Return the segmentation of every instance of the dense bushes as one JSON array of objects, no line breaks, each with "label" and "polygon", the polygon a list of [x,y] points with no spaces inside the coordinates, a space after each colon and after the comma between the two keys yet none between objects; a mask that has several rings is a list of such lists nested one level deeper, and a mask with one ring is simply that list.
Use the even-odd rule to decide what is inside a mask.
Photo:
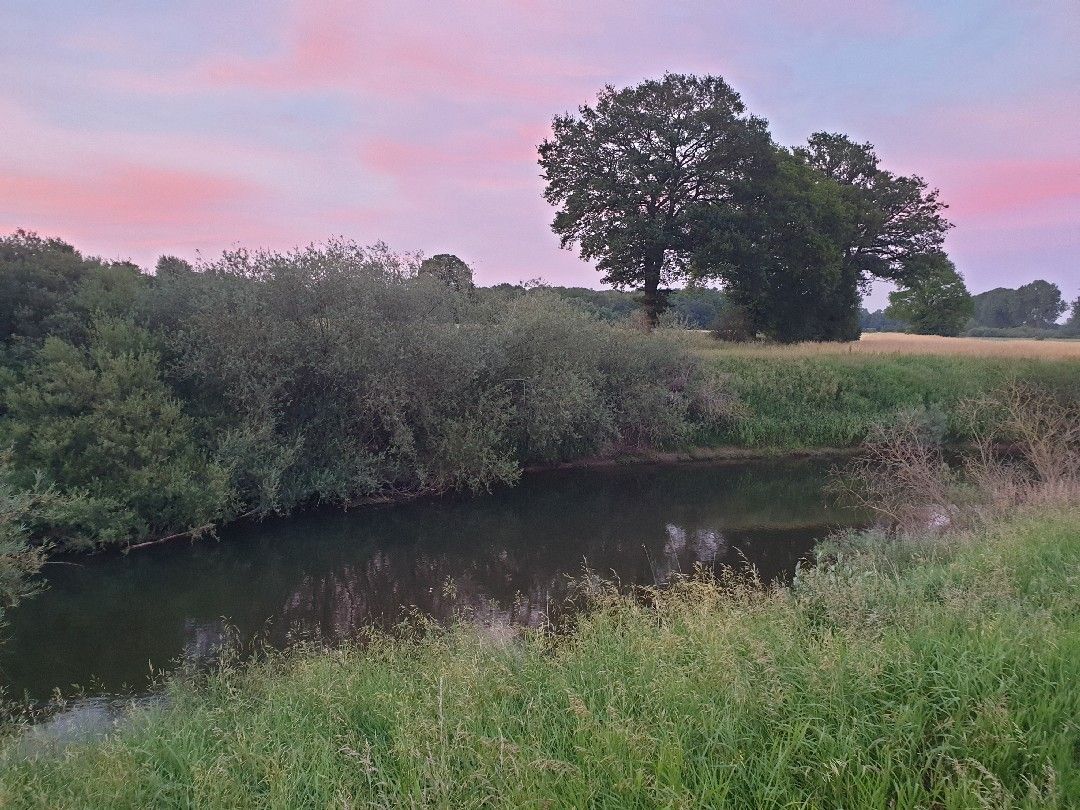
[{"label": "dense bushes", "polygon": [[316,501],[342,504],[452,489],[483,490],[516,480],[523,464],[574,458],[620,446],[657,447],[685,443],[701,428],[721,423],[726,399],[691,356],[660,337],[600,323],[572,304],[542,290],[509,298],[478,295],[468,287],[452,288],[381,246],[366,248],[339,241],[286,254],[234,251],[195,271],[173,261],[155,277],[81,257],[67,246],[19,233],[3,243],[9,261],[0,270],[32,285],[39,266],[43,293],[5,313],[7,355],[0,419],[0,444],[11,449],[10,482],[19,492],[42,486],[64,498],[68,507],[31,522],[35,535],[67,547],[122,543],[191,530],[246,512],[284,512]]},{"label": "dense bushes", "polygon": [[39,478],[66,493],[80,495],[81,512],[78,519],[52,528],[65,545],[118,542],[206,524],[226,516],[230,495],[225,467],[209,461],[195,439],[193,422],[161,379],[160,359],[149,333],[124,321],[99,320],[92,325],[86,347],[80,347],[54,337],[47,338],[21,376],[4,394],[5,417],[1,434],[11,447],[16,466],[12,481],[27,489]]},{"label": "dense bushes", "polygon": [[603,322],[555,290],[477,290],[466,284],[446,285],[438,273],[419,273],[414,259],[338,241],[285,254],[236,250],[194,270],[180,260],[164,259],[153,277],[131,266],[85,259],[65,244],[20,233],[0,241],[0,286],[14,293],[0,302],[0,384],[0,450],[11,454],[3,477],[14,493],[50,492],[50,508],[36,507],[25,527],[32,537],[72,548],[126,543],[199,529],[244,513],[285,512],[312,503],[346,504],[446,490],[483,490],[515,480],[523,466],[606,453],[694,444],[779,448],[850,446],[906,408],[942,411],[954,438],[962,438],[950,413],[953,402],[993,389],[1012,374],[1076,391],[1077,365],[939,357],[745,357],[725,352],[694,353],[670,336]]}]

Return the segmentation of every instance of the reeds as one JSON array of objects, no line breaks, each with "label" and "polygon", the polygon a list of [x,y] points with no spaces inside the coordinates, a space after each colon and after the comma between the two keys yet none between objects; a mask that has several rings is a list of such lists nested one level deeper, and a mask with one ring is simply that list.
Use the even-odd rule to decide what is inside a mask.
[{"label": "reeds", "polygon": [[1013,381],[990,393],[958,403],[956,410],[969,441],[954,464],[947,464],[940,433],[926,423],[926,412],[903,412],[894,423],[874,430],[857,458],[845,471],[843,488],[862,506],[875,511],[903,530],[925,530],[997,517],[1017,508],[1074,506],[1080,504],[1080,400]]}]

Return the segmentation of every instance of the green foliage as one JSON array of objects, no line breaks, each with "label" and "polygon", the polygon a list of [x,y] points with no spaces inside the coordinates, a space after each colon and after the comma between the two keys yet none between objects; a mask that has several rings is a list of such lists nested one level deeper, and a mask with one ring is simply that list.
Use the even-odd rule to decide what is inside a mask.
[{"label": "green foliage", "polygon": [[1034,339],[1038,340],[1071,338],[1075,335],[1066,326],[1059,329],[1044,329],[1029,327],[996,328],[977,326],[971,326],[970,320],[968,326],[962,334],[967,337]]},{"label": "green foliage", "polygon": [[538,147],[546,184],[545,198],[558,209],[552,226],[565,249],[577,244],[582,258],[596,261],[608,284],[639,289],[648,325],[655,326],[668,301],[662,284],[685,278],[721,279],[729,298],[752,319],[752,331],[782,342],[858,339],[860,293],[873,277],[914,284],[920,272],[919,257],[939,252],[949,224],[942,215],[945,206],[921,178],[899,176],[881,168],[873,147],[837,134],[815,133],[806,146],[790,152],[772,143],[765,121],[748,114],[738,94],[721,77],[666,74],[662,78],[619,90],[605,86],[594,106],[580,106],[578,114],[555,117],[552,137]]},{"label": "green foliage", "polygon": [[887,316],[884,310],[869,311],[864,308],[860,308],[859,318],[861,331],[884,332],[904,332],[908,330],[909,324],[903,321],[895,320]]},{"label": "green foliage", "polygon": [[[481,491],[516,480],[524,465],[695,444],[783,448],[852,445],[902,408],[934,405],[947,413],[963,393],[979,394],[1012,372],[1049,380],[1048,365],[934,358],[724,359],[708,367],[665,329],[649,336],[624,325],[633,301],[629,293],[505,286],[468,295],[381,244],[366,249],[344,241],[285,254],[236,251],[198,269],[166,256],[150,276],[129,265],[83,260],[69,245],[20,233],[5,240],[0,283],[41,291],[13,310],[0,369],[0,448],[12,449],[10,483],[18,492],[49,492],[26,525],[33,538],[69,547],[100,546],[199,529],[241,512],[285,512],[313,503],[350,503],[449,490]],[[738,312],[719,291],[692,287],[671,292],[672,319],[691,326]],[[792,172],[809,171],[791,158]]]},{"label": "green foliage", "polygon": [[755,325],[752,317],[745,307],[738,306],[730,306],[715,320],[711,335],[717,340],[729,342],[743,342],[752,340],[756,338]]},{"label": "green foliage", "polygon": [[900,412],[923,408],[944,412],[949,422],[948,440],[965,441],[965,423],[959,405],[1015,379],[1080,400],[1080,363],[1073,361],[1031,361],[955,356],[905,355],[827,355],[803,357],[736,356],[717,353],[709,364],[724,376],[726,383],[738,400],[749,405],[743,417],[699,438],[702,444],[771,448],[853,447],[861,442],[877,426],[890,424]]},{"label": "green foliage", "polygon": [[957,336],[973,313],[974,306],[963,280],[950,260],[942,254],[924,256],[920,261],[923,265],[915,272],[915,280],[906,287],[891,293],[889,297],[890,304],[885,313],[886,317],[908,322],[915,333],[948,336]]},{"label": "green foliage", "polygon": [[846,203],[842,186],[786,150],[776,150],[770,158],[760,161],[753,178],[736,192],[734,212],[714,211],[702,219],[701,243],[695,255],[695,274],[722,280],[728,297],[750,319],[750,332],[784,343],[808,340],[850,340],[858,336],[859,275],[845,265],[845,245],[859,225],[853,218],[854,209]]},{"label": "green foliage", "polygon": [[1080,295],[1073,302],[1071,306],[1071,313],[1069,318],[1062,327],[1063,331],[1070,336],[1080,336]]},{"label": "green foliage", "polygon": [[[520,285],[501,284],[491,288],[483,288],[478,291],[480,295],[500,300],[526,294],[533,290],[543,290],[573,302],[597,319],[608,322],[629,322],[640,309],[640,300],[635,294],[618,290],[596,290],[588,288],[551,286],[527,287]],[[726,296],[722,291],[702,286],[688,286],[684,288],[664,291],[669,312],[684,328],[702,330],[710,329],[729,305]]]},{"label": "green foliage", "polygon": [[[516,480],[524,464],[634,448],[683,444],[700,428],[722,422],[724,397],[684,350],[625,328],[612,328],[552,292],[473,295],[467,266],[446,255],[419,263],[379,245],[364,249],[342,240],[288,254],[233,252],[197,269],[174,257],[162,257],[152,277],[129,265],[83,260],[71,247],[21,232],[4,241],[0,281],[43,291],[9,312],[10,330],[3,344],[9,363],[0,366],[0,447],[11,448],[11,484],[27,493],[40,486],[57,496],[27,524],[33,538],[71,549],[123,543],[204,528],[242,511],[284,512],[316,502],[345,504],[452,489],[479,491]],[[689,299],[706,305],[717,297],[695,292]]]},{"label": "green foliage", "polygon": [[530,632],[518,643],[499,643],[470,628],[434,631],[422,641],[384,639],[332,652],[304,651],[172,684],[166,700],[142,710],[110,736],[24,759],[13,741],[0,758],[0,804],[47,807],[526,807],[544,804],[554,807],[1075,807],[1080,799],[1080,771],[1075,767],[1080,701],[1080,616],[1076,596],[1080,519],[1075,511],[1015,518],[964,540],[916,537],[902,543],[876,533],[839,538],[789,591],[694,579],[640,601],[595,591],[594,606],[566,635]]},{"label": "green foliage", "polygon": [[734,186],[744,182],[749,167],[771,148],[764,120],[747,115],[739,95],[720,77],[667,74],[662,78],[619,90],[609,86],[601,91],[594,106],[580,106],[578,114],[555,117],[552,137],[539,145],[540,162],[546,182],[545,199],[559,207],[552,226],[564,248],[577,244],[583,259],[596,260],[605,282],[617,287],[641,288],[647,321],[654,325],[664,307],[661,284],[685,276],[694,251],[693,226],[705,211],[728,205]]},{"label": "green foliage", "polygon": [[914,285],[929,271],[950,225],[941,214],[945,206],[921,178],[899,176],[882,168],[871,144],[859,144],[840,134],[815,133],[803,149],[775,151],[772,161],[760,161],[752,180],[742,188],[733,225],[730,215],[713,213],[696,260],[698,274],[721,278],[732,301],[748,312],[755,333],[786,343],[814,340],[850,341],[860,337],[859,300],[867,284],[876,277]]},{"label": "green foliage", "polygon": [[67,335],[70,329],[67,305],[84,278],[100,265],[96,260],[83,258],[73,247],[57,239],[44,239],[33,233],[20,230],[0,239],[0,338],[8,362],[21,362],[47,334],[58,333]]},{"label": "green foliage", "polygon": [[874,278],[886,279],[902,284],[909,284],[917,280],[924,268],[924,257],[941,253],[945,235],[951,225],[943,216],[945,205],[939,198],[939,193],[918,176],[900,176],[880,167],[880,160],[871,143],[858,143],[843,134],[819,132],[811,136],[806,147],[795,150],[796,154],[818,171],[839,185],[846,205],[855,213],[843,235],[844,273],[853,275],[860,284]]},{"label": "green foliage", "polygon": [[123,542],[198,527],[227,515],[228,489],[223,467],[208,460],[195,441],[193,423],[163,383],[152,336],[129,322],[105,319],[93,324],[88,347],[84,349],[56,337],[47,337],[20,380],[3,393],[6,417],[0,424],[0,440],[12,448],[12,479],[26,490],[40,482],[74,498],[61,510],[52,510],[43,533],[68,547]]},{"label": "green foliage", "polygon": [[15,606],[24,597],[34,592],[35,588],[32,578],[44,562],[45,548],[31,544],[31,531],[28,523],[35,510],[48,494],[20,490],[11,485],[8,479],[8,463],[6,458],[0,458],[0,628],[3,624],[5,611]]},{"label": "green foliage", "polygon": [[976,325],[984,327],[1002,329],[1021,327],[1037,329],[1047,329],[1055,327],[1058,318],[1066,311],[1067,306],[1057,285],[1043,280],[1036,280],[1016,289],[996,288],[973,296],[974,306],[973,317]]},{"label": "green foliage", "polygon": [[[381,248],[365,249],[343,241],[288,254],[228,254],[204,272],[215,293],[202,296],[174,348],[186,378],[177,384],[224,403],[235,484],[242,500],[262,511],[286,511],[309,502],[353,503],[368,498],[456,489],[484,490],[516,480],[522,463],[564,459],[599,452],[622,442],[677,443],[690,433],[689,421],[704,417],[694,398],[706,383],[687,356],[630,331],[606,326],[551,293],[467,298]],[[631,403],[654,405],[651,411],[630,413]],[[212,403],[204,402],[195,411],[209,411]]]},{"label": "green foliage", "polygon": [[419,276],[430,276],[444,284],[454,292],[463,294],[470,292],[475,288],[472,269],[462,260],[453,254],[437,254],[422,261],[419,266],[418,271]]}]

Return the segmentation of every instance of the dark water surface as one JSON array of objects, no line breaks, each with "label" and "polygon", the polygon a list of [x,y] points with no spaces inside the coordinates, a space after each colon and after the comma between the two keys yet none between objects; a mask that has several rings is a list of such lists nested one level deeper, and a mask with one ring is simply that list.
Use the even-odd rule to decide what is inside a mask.
[{"label": "dark water surface", "polygon": [[0,679],[9,697],[48,698],[55,688],[98,696],[147,689],[151,670],[211,660],[233,632],[243,641],[258,637],[280,646],[298,634],[332,643],[349,638],[365,626],[391,627],[402,620],[410,606],[444,621],[465,611],[484,624],[536,623],[566,594],[567,578],[588,569],[627,584],[663,584],[676,572],[690,573],[697,562],[712,566],[754,564],[764,579],[787,578],[817,540],[832,530],[861,523],[861,516],[832,504],[823,491],[830,463],[819,461],[597,468],[532,474],[516,488],[477,498],[440,499],[344,512],[327,510],[225,530],[219,539],[73,560],[47,567],[47,590],[12,611],[0,652]]}]

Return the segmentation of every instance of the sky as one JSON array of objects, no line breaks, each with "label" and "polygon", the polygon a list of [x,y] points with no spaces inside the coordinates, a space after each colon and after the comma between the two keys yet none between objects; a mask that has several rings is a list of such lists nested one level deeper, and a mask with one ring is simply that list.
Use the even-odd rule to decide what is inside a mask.
[{"label": "sky", "polygon": [[[874,143],[887,169],[924,176],[950,206],[948,250],[973,291],[1045,278],[1059,284],[1068,300],[1080,295],[1080,4],[1079,0],[878,2],[843,0],[706,1],[404,0],[365,2],[279,0],[87,3],[82,0],[4,0],[0,5],[0,233],[20,227],[63,238],[87,253],[151,266],[161,253],[210,259],[235,246],[283,249],[340,235],[365,243],[383,240],[398,250],[457,254],[472,265],[481,284],[542,278],[550,283],[600,287],[599,274],[570,251],[559,250],[535,155],[555,116],[591,102],[604,85],[624,86],[671,71],[721,75],[741,93],[750,111],[767,119],[777,142],[796,146],[817,130],[839,131]],[[880,285],[867,303],[884,304]]]}]

